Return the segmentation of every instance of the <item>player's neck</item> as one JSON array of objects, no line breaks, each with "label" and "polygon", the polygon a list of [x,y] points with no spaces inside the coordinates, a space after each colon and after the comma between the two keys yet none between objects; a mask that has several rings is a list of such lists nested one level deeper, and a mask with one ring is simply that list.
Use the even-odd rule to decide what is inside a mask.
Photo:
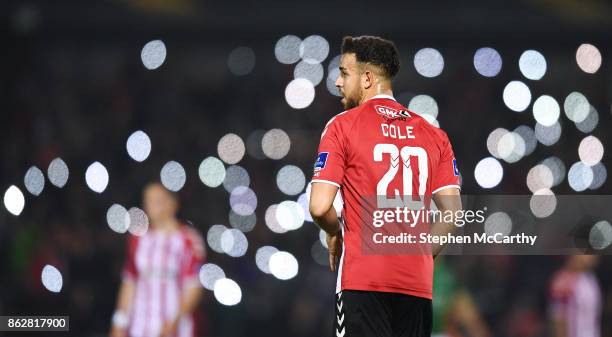
[{"label": "player's neck", "polygon": [[378,86],[374,87],[373,87],[369,90],[364,91],[364,94],[362,99],[360,103],[360,105],[376,96],[380,95],[393,96],[393,93],[391,88],[387,86],[376,85]]},{"label": "player's neck", "polygon": [[167,219],[156,221],[154,226],[155,230],[161,233],[167,233],[171,232],[175,230],[179,227],[179,224],[177,220],[173,218],[169,218],[171,219]]}]

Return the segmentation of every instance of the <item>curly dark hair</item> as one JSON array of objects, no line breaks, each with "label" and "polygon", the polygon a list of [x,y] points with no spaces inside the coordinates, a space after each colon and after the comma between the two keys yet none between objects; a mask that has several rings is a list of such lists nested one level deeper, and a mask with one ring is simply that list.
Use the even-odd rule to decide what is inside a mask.
[{"label": "curly dark hair", "polygon": [[394,42],[375,36],[358,36],[360,37],[345,36],[343,39],[341,49],[342,54],[349,53],[355,53],[357,62],[370,63],[381,68],[388,79],[392,79],[397,73],[399,71],[400,65],[398,52]]}]

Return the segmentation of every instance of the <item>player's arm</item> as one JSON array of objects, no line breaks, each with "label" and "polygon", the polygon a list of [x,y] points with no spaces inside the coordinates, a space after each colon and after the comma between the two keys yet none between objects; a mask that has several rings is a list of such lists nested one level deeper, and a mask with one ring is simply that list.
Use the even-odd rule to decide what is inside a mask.
[{"label": "player's arm", "polygon": [[337,193],[339,188],[336,186],[331,184],[320,182],[313,182],[311,186],[311,194],[309,207],[310,213],[315,223],[329,235],[336,235],[340,230],[340,225],[336,211],[333,206],[333,202]]},{"label": "player's arm", "polygon": [[[431,234],[435,236],[444,236],[455,231],[456,227],[455,222],[455,216],[459,210],[462,210],[462,205],[459,188],[450,187],[440,190],[433,195],[433,198],[439,211],[440,211],[444,214],[453,214],[453,217],[439,217],[440,221],[434,223],[431,230]],[[440,244],[432,244],[431,248],[434,258],[439,254],[440,254],[444,247]],[[448,221],[441,221],[443,220],[450,220]]]},{"label": "player's arm", "polygon": [[111,337],[123,337],[127,335],[127,327],[129,319],[128,315],[132,302],[134,296],[135,284],[131,281],[125,280],[121,282],[120,289],[118,294],[117,303],[116,309],[112,319]]}]

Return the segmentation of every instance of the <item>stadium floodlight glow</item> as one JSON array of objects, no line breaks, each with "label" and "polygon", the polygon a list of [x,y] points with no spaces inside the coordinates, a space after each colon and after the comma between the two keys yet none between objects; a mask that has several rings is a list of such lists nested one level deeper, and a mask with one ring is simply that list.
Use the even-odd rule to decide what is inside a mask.
[{"label": "stadium floodlight glow", "polygon": [[580,142],[578,150],[580,160],[585,164],[589,166],[593,166],[600,162],[603,157],[604,151],[603,145],[600,140],[596,137],[591,135],[586,137]]},{"label": "stadium floodlight glow", "polygon": [[490,236],[500,233],[504,236],[506,236],[510,234],[512,230],[512,221],[509,215],[504,212],[500,211],[491,214],[486,218],[484,228],[486,234]]},{"label": "stadium floodlight glow", "polygon": [[255,227],[257,219],[255,213],[250,214],[245,216],[238,214],[232,210],[230,210],[229,215],[229,222],[231,226],[243,232],[250,232]]},{"label": "stadium floodlight glow", "polygon": [[85,177],[87,186],[93,191],[98,193],[102,193],[106,188],[109,181],[109,177],[107,169],[101,163],[96,161],[89,166],[86,171]]},{"label": "stadium floodlight glow", "polygon": [[278,206],[279,205],[275,204],[269,206],[266,210],[265,215],[265,222],[267,227],[273,232],[279,234],[285,233],[289,230],[280,225],[276,215]]},{"label": "stadium floodlight glow", "polygon": [[51,265],[45,265],[41,273],[41,280],[44,287],[48,290],[55,293],[59,293],[61,291],[63,284],[63,280],[62,275],[59,270],[55,267]]},{"label": "stadium floodlight glow", "polygon": [[281,63],[286,64],[292,64],[296,62],[300,59],[300,46],[302,41],[299,37],[292,35],[286,35],[278,40],[275,46],[275,56],[277,60]]},{"label": "stadium floodlight glow", "polygon": [[108,210],[106,215],[107,223],[110,229],[116,232],[121,234],[127,232],[130,224],[130,216],[126,208],[118,204],[113,204]]},{"label": "stadium floodlight glow", "polygon": [[215,157],[209,156],[203,160],[199,166],[198,170],[198,174],[200,179],[204,185],[214,188],[220,186],[223,182],[225,178],[226,174],[226,170],[224,166],[222,161]]},{"label": "stadium floodlight glow", "polygon": [[306,79],[311,82],[316,87],[322,80],[324,75],[324,71],[323,66],[319,63],[309,63],[305,61],[300,61],[296,66],[294,70],[294,78],[302,78]]},{"label": "stadium floodlight glow", "polygon": [[44,188],[45,182],[45,178],[43,173],[37,166],[33,166],[29,168],[24,177],[24,185],[29,193],[35,196],[39,196],[42,192]]},{"label": "stadium floodlight glow", "polygon": [[247,250],[248,246],[248,241],[246,237],[243,232],[237,229],[232,228],[227,230],[223,232],[220,239],[221,245],[223,252],[232,257],[239,257],[244,256]]},{"label": "stadium floodlight glow", "polygon": [[274,160],[278,160],[284,158],[288,153],[290,149],[291,143],[290,139],[287,133],[281,129],[271,129],[266,132],[263,137],[261,143],[264,154],[269,158]]},{"label": "stadium floodlight glow", "polygon": [[245,46],[237,47],[231,51],[228,57],[228,67],[230,70],[230,72],[236,76],[243,76],[251,73],[255,66],[256,57],[255,56],[255,52],[250,48]]},{"label": "stadium floodlight glow", "polygon": [[500,55],[494,48],[485,47],[477,50],[474,56],[473,64],[476,70],[480,75],[487,77],[494,77],[498,75],[501,70],[502,66],[502,60]]},{"label": "stadium floodlight glow", "polygon": [[576,127],[582,132],[585,133],[589,133],[593,131],[597,126],[599,122],[599,115],[596,109],[591,105],[587,117],[582,121],[578,123],[575,123]]},{"label": "stadium floodlight glow", "polygon": [[302,78],[296,78],[290,82],[287,86],[285,90],[285,98],[289,106],[294,109],[303,109],[308,107],[313,102],[315,95],[315,91],[313,83],[306,79]]},{"label": "stadium floodlight glow", "polygon": [[218,143],[217,148],[219,158],[227,164],[232,165],[238,163],[243,157],[245,153],[245,145],[242,139],[237,135],[232,133],[228,133],[221,138]]},{"label": "stadium floodlight glow", "polygon": [[576,191],[579,192],[586,190],[593,182],[593,171],[590,166],[587,165],[580,161],[573,164],[570,168],[568,172],[568,182],[571,188]]},{"label": "stadium floodlight glow", "polygon": [[554,193],[549,189],[545,189],[536,190],[530,199],[530,209],[533,215],[539,218],[545,218],[549,216],[556,210],[557,204],[557,199]]},{"label": "stadium floodlight glow", "polygon": [[531,93],[527,85],[520,81],[511,81],[505,86],[503,93],[503,100],[506,106],[510,109],[516,112],[521,112],[525,111],[528,107],[531,101]]},{"label": "stadium floodlight glow", "polygon": [[588,189],[595,190],[601,187],[605,182],[607,178],[607,171],[605,166],[600,162],[590,168],[593,170],[593,180]]},{"label": "stadium floodlight glow", "polygon": [[612,242],[612,225],[606,220],[600,220],[592,227],[589,233],[589,242],[592,248],[598,250],[602,250],[607,248]]},{"label": "stadium floodlight glow", "polygon": [[479,186],[483,188],[488,189],[492,188],[498,185],[501,181],[503,177],[503,168],[499,161],[492,157],[487,157],[478,162],[475,168],[474,173],[475,178]]},{"label": "stadium floodlight glow", "polygon": [[23,210],[25,205],[25,199],[23,194],[19,188],[15,185],[11,185],[5,192],[3,200],[5,208],[12,214],[16,216],[19,216]]},{"label": "stadium floodlight glow", "polygon": [[327,40],[323,37],[318,35],[311,35],[304,39],[301,43],[299,47],[299,54],[302,59],[303,60],[308,63],[315,64],[323,62],[327,57],[329,53],[329,44]]},{"label": "stadium floodlight glow", "polygon": [[211,263],[206,263],[200,267],[199,274],[199,278],[200,282],[206,289],[210,290],[214,290],[214,286],[215,282],[226,277],[224,272],[222,268],[215,264]]},{"label": "stadium floodlight glow", "polygon": [[128,230],[132,235],[139,236],[143,236],[148,231],[149,225],[149,221],[148,217],[145,212],[141,209],[137,207],[131,207],[128,211],[130,221],[129,225]]},{"label": "stadium floodlight glow", "polygon": [[257,206],[257,196],[253,190],[246,186],[238,186],[232,190],[230,194],[230,205],[232,210],[239,215],[243,216],[247,216],[254,213]]},{"label": "stadium floodlight glow", "polygon": [[600,69],[602,62],[602,57],[597,47],[591,44],[583,44],[578,47],[576,54],[576,61],[578,65],[581,70],[587,73],[592,74],[596,73]]},{"label": "stadium floodlight glow", "polygon": [[283,251],[278,251],[270,256],[269,266],[271,274],[280,280],[287,280],[291,279],[297,275],[299,269],[299,265],[297,260],[291,253]]},{"label": "stadium floodlight glow", "polygon": [[540,80],[544,76],[546,72],[547,66],[546,60],[542,54],[537,51],[533,50],[527,50],[520,56],[519,63],[519,68],[522,74],[527,78],[531,80]]},{"label": "stadium floodlight glow", "polygon": [[141,52],[141,59],[143,64],[147,69],[152,70],[159,68],[165,61],[167,52],[165,44],[160,40],[153,40],[145,44]]},{"label": "stadium floodlight glow", "polygon": [[63,188],[67,182],[69,177],[69,170],[67,164],[59,157],[52,160],[49,165],[47,171],[47,176],[50,182],[55,186],[59,188]]},{"label": "stadium floodlight glow", "polygon": [[134,160],[138,162],[142,162],[147,159],[150,154],[151,150],[151,141],[148,135],[142,130],[138,130],[131,134],[128,138],[126,144],[126,148],[129,156]]},{"label": "stadium floodlight glow", "polygon": [[566,171],[566,167],[562,160],[555,156],[551,156],[543,160],[540,164],[546,166],[551,172],[553,176],[553,182],[552,186],[558,186],[565,179]]},{"label": "stadium floodlight glow", "polygon": [[585,120],[589,114],[591,106],[588,100],[582,93],[578,92],[571,92],[566,98],[564,102],[564,108],[567,118],[575,123],[579,123]]},{"label": "stadium floodlight glow", "polygon": [[276,178],[276,182],[279,189],[282,192],[287,195],[297,195],[303,191],[306,183],[306,179],[304,174],[300,168],[296,166],[292,165],[286,165],[281,168],[278,172]]},{"label": "stadium floodlight glow", "polygon": [[270,246],[262,246],[257,250],[255,255],[256,265],[261,271],[267,274],[271,274],[269,263],[272,255],[279,251],[277,248]]},{"label": "stadium floodlight glow", "polygon": [[535,134],[538,141],[542,144],[546,146],[551,146],[555,144],[560,138],[561,134],[561,124],[557,121],[556,123],[549,127],[544,126],[536,122],[535,130]]},{"label": "stadium floodlight glow", "polygon": [[243,167],[236,165],[232,165],[227,168],[225,176],[223,183],[224,188],[226,191],[231,193],[236,187],[241,186],[250,186],[250,178],[248,172]]},{"label": "stadium floodlight glow", "polygon": [[408,105],[408,109],[413,112],[421,116],[425,115],[429,115],[433,117],[433,120],[437,118],[439,112],[438,105],[434,98],[428,95],[417,95],[411,99]]},{"label": "stadium floodlight glow", "polygon": [[437,50],[433,48],[423,48],[416,53],[414,57],[414,66],[417,72],[422,76],[429,78],[437,77],[442,73],[444,66],[444,60],[442,54]]},{"label": "stadium floodlight glow", "polygon": [[164,187],[171,191],[176,192],[181,190],[185,184],[186,180],[186,174],[185,170],[181,164],[175,161],[168,161],[162,168],[160,174],[161,181]]},{"label": "stadium floodlight glow", "polygon": [[552,97],[547,95],[542,95],[534,102],[533,107],[533,114],[536,121],[541,125],[549,127],[553,125],[558,121],[560,114],[560,109],[559,105],[556,100]]},{"label": "stadium floodlight glow", "polygon": [[538,164],[530,169],[527,175],[526,179],[526,183],[529,190],[533,193],[539,190],[544,189],[549,189],[553,187],[554,181],[554,177],[553,173],[550,168],[546,165],[542,164]]},{"label": "stadium floodlight glow", "polygon": [[217,301],[221,304],[227,306],[232,306],[240,303],[242,296],[242,292],[238,284],[234,281],[228,278],[223,278],[218,280],[214,284],[214,296]]},{"label": "stadium floodlight glow", "polygon": [[222,225],[217,224],[210,227],[207,233],[207,242],[209,247],[214,251],[218,253],[224,253],[223,248],[221,244],[221,238],[224,232],[228,230],[228,228]]}]

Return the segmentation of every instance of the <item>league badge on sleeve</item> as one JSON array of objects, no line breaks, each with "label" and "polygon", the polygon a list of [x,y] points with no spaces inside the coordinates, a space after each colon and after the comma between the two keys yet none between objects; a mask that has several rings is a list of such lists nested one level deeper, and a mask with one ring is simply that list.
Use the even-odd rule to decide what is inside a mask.
[{"label": "league badge on sleeve", "polygon": [[322,152],[318,154],[318,155],[314,165],[314,176],[316,177],[322,169],[326,168],[325,167],[329,152]]},{"label": "league badge on sleeve", "polygon": [[459,172],[457,165],[457,163],[456,159],[453,159],[453,166],[454,174],[455,176],[459,176],[460,175]]}]

